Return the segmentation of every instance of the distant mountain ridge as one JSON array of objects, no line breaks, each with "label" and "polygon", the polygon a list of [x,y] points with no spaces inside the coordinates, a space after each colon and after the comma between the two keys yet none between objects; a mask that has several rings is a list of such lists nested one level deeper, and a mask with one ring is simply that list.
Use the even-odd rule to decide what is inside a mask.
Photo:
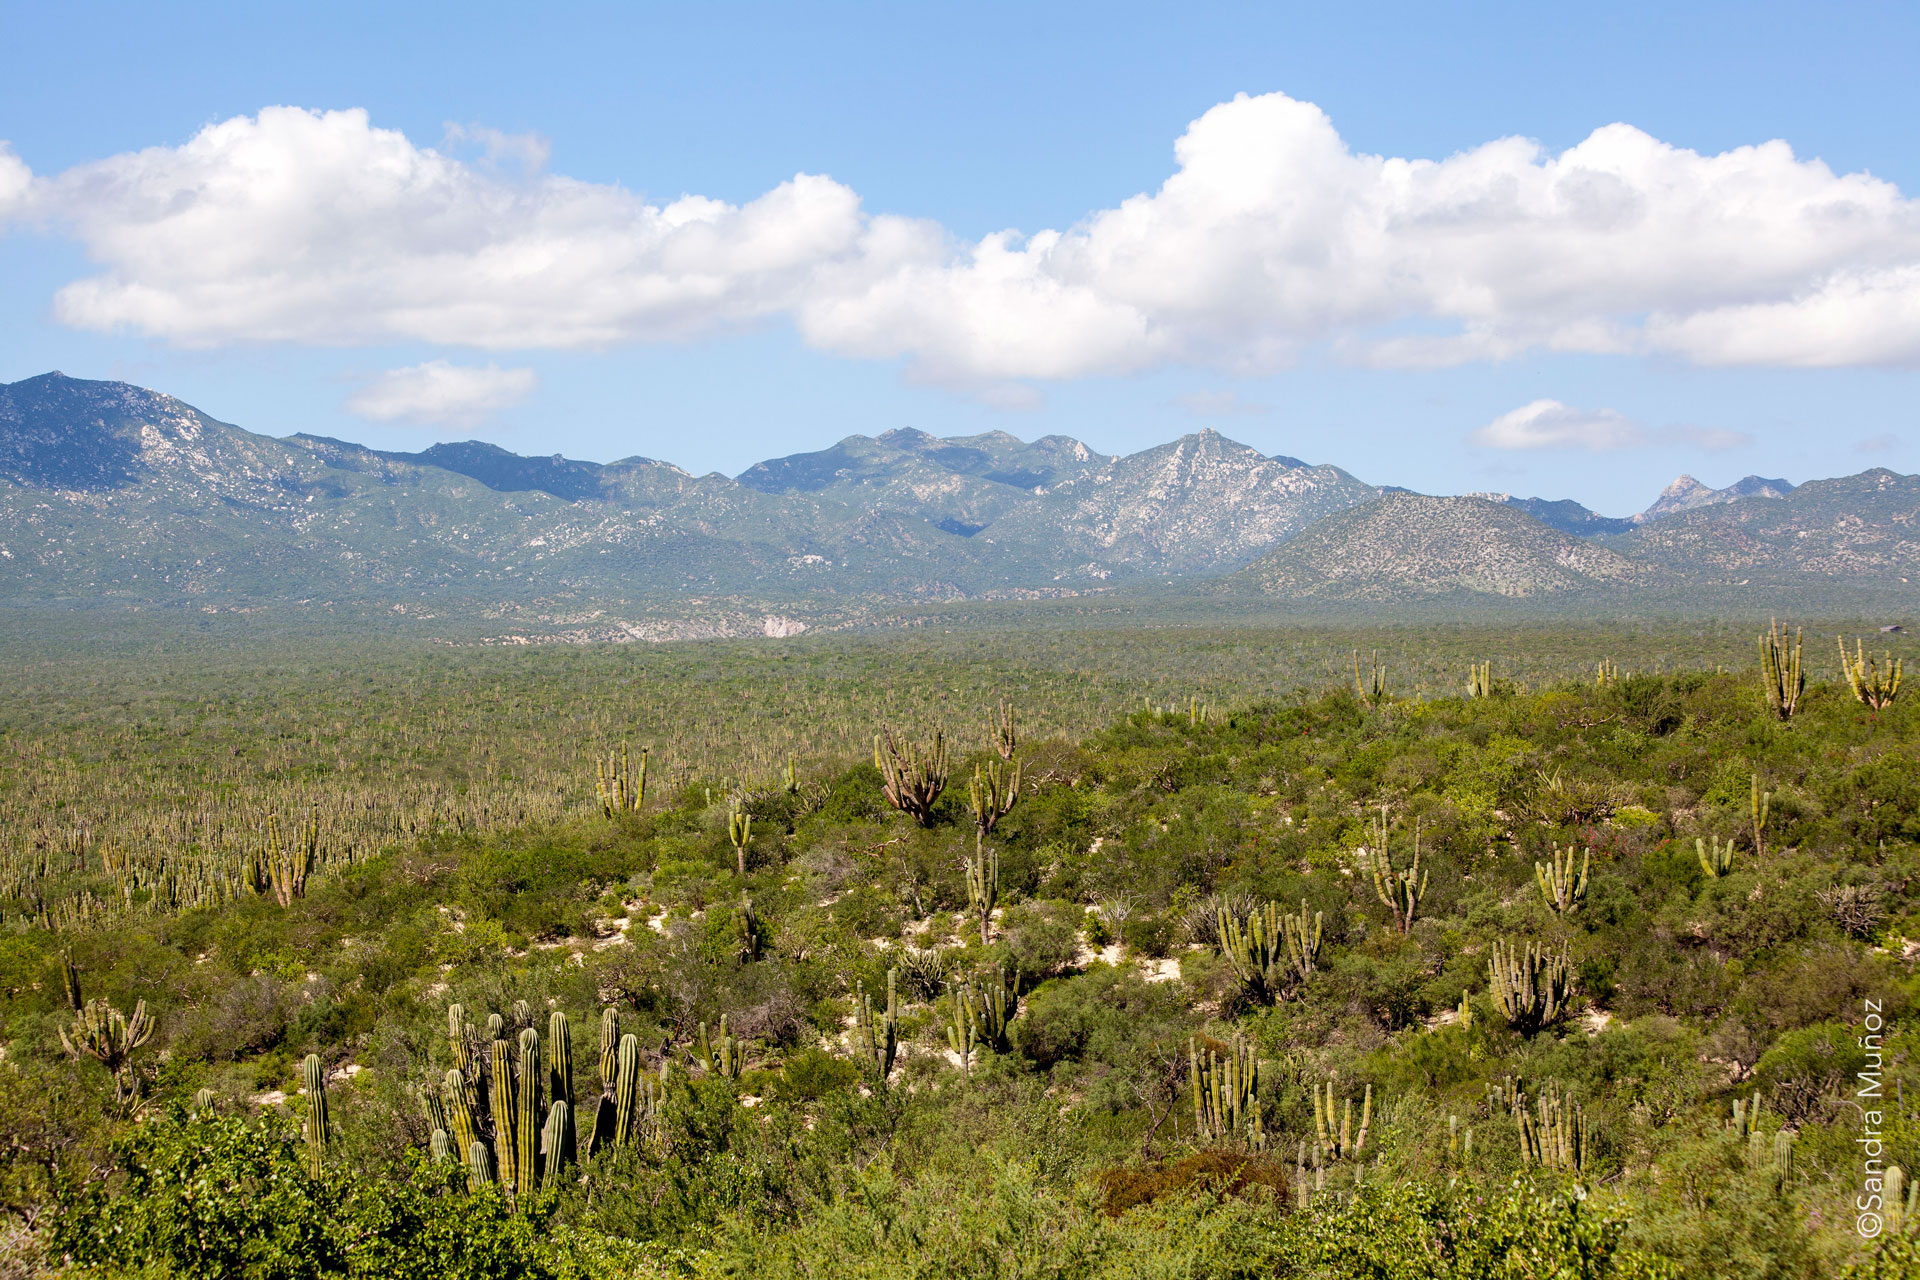
[{"label": "distant mountain ridge", "polygon": [[1065,435],[1024,442],[1002,431],[944,439],[906,427],[756,464],[734,479],[638,456],[607,463],[522,455],[476,440],[399,453],[317,436],[266,437],[223,423],[161,392],[52,374],[0,387],[0,600],[145,602],[218,606],[261,600],[341,599],[581,620],[650,611],[748,619],[759,609],[844,610],[904,601],[1038,597],[1200,578],[1264,598],[1328,601],[1543,598],[1715,586],[1887,587],[1914,559],[1920,479],[1882,471],[1798,486],[1754,476],[1717,491],[1684,476],[1637,517],[1602,517],[1573,502],[1491,495],[1439,499],[1370,485],[1337,467],[1266,454],[1207,430],[1127,456],[1106,456]]}]

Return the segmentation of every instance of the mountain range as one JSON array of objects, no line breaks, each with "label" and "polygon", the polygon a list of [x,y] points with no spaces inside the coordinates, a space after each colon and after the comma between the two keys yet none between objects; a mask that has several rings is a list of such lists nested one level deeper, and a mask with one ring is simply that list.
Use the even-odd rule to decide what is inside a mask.
[{"label": "mountain range", "polygon": [[662,616],[705,618],[719,631],[785,627],[788,615],[847,616],[891,602],[1026,598],[1131,590],[1194,591],[1305,604],[1536,599],[1731,599],[1790,591],[1897,598],[1920,550],[1920,478],[1880,470],[1798,486],[1753,476],[1718,491],[1683,476],[1638,516],[1605,518],[1575,503],[1499,494],[1435,497],[1371,486],[1338,467],[1267,455],[1208,430],[1128,456],[1107,456],[1063,435],[1025,442],[1003,432],[943,439],[909,428],[849,437],[828,449],[762,461],[732,479],[637,456],[605,464],[516,454],[475,440],[398,453],[317,436],[268,437],[231,426],[158,391],[53,373],[0,386],[0,601],[34,604],[112,602],[226,608],[276,601],[344,602],[536,619],[555,625]]}]

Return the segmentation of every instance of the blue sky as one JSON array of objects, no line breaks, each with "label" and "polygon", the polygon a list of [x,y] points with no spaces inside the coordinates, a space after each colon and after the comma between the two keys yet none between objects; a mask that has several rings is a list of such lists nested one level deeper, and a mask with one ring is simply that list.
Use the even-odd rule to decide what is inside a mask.
[{"label": "blue sky", "polygon": [[[1384,6],[730,6],[372,7],[6,5],[0,134],[32,180],[10,220],[0,171],[0,381],[56,369],[153,385],[256,431],[312,431],[406,449],[473,435],[522,451],[604,459],[638,453],[718,471],[888,427],[1072,435],[1116,453],[1210,426],[1265,450],[1338,463],[1373,483],[1575,497],[1610,513],[1637,509],[1681,470],[1720,485],[1749,472],[1801,480],[1878,465],[1920,470],[1920,301],[1916,299],[1920,18],[1913,6]],[[1509,262],[1406,227],[1399,205],[1324,263],[1304,262],[1403,191],[1352,156],[1442,161],[1518,136],[1539,149],[1443,170],[1417,198],[1428,215],[1464,181],[1487,185],[1447,214],[1464,218],[1517,177],[1564,193],[1584,168],[1559,158],[1617,121],[1643,132],[1594,161],[1647,171],[1648,146],[1697,154],[1698,164],[1652,155],[1661,185],[1605,206],[1654,229],[1529,224]],[[216,180],[303,183],[290,199],[341,215],[161,224],[210,171],[188,153],[201,129],[236,120]],[[364,217],[337,193],[390,171],[396,157],[427,175]],[[566,276],[491,286],[489,254],[573,262]],[[442,263],[421,190],[451,181],[464,193],[431,207],[472,257]],[[711,221],[713,243],[659,247],[643,204],[670,224]],[[1775,139],[1792,147],[1733,178],[1710,158]],[[1194,140],[1189,189],[1158,200],[1183,135]],[[1240,178],[1280,151],[1290,157],[1236,215]],[[1327,206],[1276,242],[1273,212],[1305,197]],[[1060,248],[983,237],[1065,231]],[[1849,217],[1800,232],[1837,200],[1860,204]],[[1146,199],[1151,227],[1101,214]],[[349,117],[261,115],[280,105]],[[782,198],[797,173],[824,180]],[[622,293],[601,297],[600,263]]]}]

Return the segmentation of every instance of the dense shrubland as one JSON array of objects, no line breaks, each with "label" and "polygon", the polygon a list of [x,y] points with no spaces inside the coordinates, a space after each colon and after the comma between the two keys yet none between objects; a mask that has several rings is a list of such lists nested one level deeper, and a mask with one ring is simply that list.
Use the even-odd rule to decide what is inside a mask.
[{"label": "dense shrubland", "polygon": [[613,732],[573,752],[585,781],[525,822],[436,827],[326,865],[293,895],[246,883],[213,904],[156,910],[127,890],[110,921],[51,921],[15,900],[0,936],[8,1053],[0,1067],[0,1195],[18,1264],[63,1258],[104,1275],[783,1275],[1800,1276],[1914,1274],[1897,1214],[1877,1261],[1855,1233],[1866,1002],[1883,1016],[1887,1161],[1920,1161],[1920,1136],[1904,1103],[1920,916],[1920,724],[1909,694],[1877,708],[1809,656],[1805,669],[1526,677],[1497,660],[1440,697],[1406,697],[1359,656],[1338,684],[1276,696],[1172,699],[1070,737],[1018,702],[1011,744],[992,700],[873,717],[860,749],[737,770],[689,767],[657,736],[643,798]]}]

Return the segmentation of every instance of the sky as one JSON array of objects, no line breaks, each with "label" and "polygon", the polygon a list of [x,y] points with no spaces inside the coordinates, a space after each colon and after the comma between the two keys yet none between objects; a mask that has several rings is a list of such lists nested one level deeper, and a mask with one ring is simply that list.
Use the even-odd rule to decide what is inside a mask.
[{"label": "sky", "polygon": [[399,450],[476,437],[525,454],[658,457],[704,473],[906,425],[939,434],[1071,435],[1118,454],[1209,427],[1250,445],[1418,490],[1571,497],[1612,515],[1640,509],[1682,471],[1717,487],[1750,473],[1799,481],[1877,466],[1920,471],[1920,76],[1920,5],[564,5],[34,5],[0,2],[0,382],[50,371],[139,382],[256,432],[315,432]]}]

